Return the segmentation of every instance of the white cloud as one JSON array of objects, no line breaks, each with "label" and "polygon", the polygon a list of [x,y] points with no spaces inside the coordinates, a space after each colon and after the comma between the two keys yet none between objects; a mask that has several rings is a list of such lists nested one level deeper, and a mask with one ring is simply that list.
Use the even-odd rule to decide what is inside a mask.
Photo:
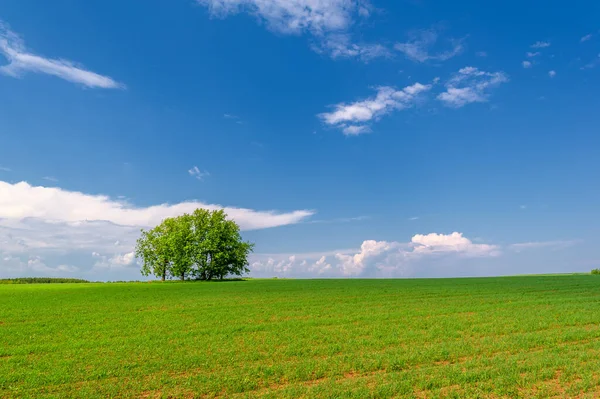
[{"label": "white cloud", "polygon": [[115,255],[112,259],[111,257],[111,262],[115,264],[124,266],[128,266],[133,264],[135,260],[135,256],[134,252],[130,252],[122,255]]},{"label": "white cloud", "polygon": [[117,254],[110,256],[102,255],[96,252],[92,252],[92,256],[97,259],[94,265],[95,269],[117,269],[132,267],[136,267],[140,265],[136,261],[135,255],[134,251],[123,254]]},{"label": "white cloud", "polygon": [[363,125],[350,125],[343,127],[342,131],[345,135],[349,136],[353,136],[362,134],[367,133],[371,133],[372,131],[370,127]]},{"label": "white cloud", "polygon": [[551,44],[550,42],[541,41],[537,41],[537,42],[531,45],[530,47],[533,48],[546,48],[552,45]]},{"label": "white cloud", "polygon": [[94,222],[107,222],[124,226],[152,226],[158,224],[165,218],[193,211],[198,208],[203,208],[211,210],[222,209],[245,230],[261,229],[297,223],[312,215],[312,211],[302,210],[285,213],[280,213],[273,211],[257,211],[249,209],[230,207],[191,201],[171,205],[167,204],[156,205],[147,207],[136,207],[126,202],[112,199],[108,196],[87,194],[79,192],[69,191],[58,188],[36,187],[23,182],[13,184],[0,181],[0,219],[19,220],[34,218],[48,222],[69,223],[75,226],[85,223]]},{"label": "white cloud", "polygon": [[68,81],[92,88],[119,89],[124,88],[124,85],[113,80],[112,78],[95,73],[64,59],[49,59],[32,53],[27,50],[21,38],[13,32],[0,20],[0,54],[4,55],[9,62],[7,65],[0,66],[0,73],[14,77],[19,77],[28,72],[47,74],[61,78]]},{"label": "white cloud", "polygon": [[46,177],[42,177],[42,179],[50,182],[58,182],[58,178],[57,180],[55,177],[49,176],[44,176]]},{"label": "white cloud", "polygon": [[478,51],[480,52],[476,52],[476,56],[481,57],[487,57],[488,53],[487,55],[487,52],[483,51]]},{"label": "white cloud", "polygon": [[556,75],[556,71],[552,70],[548,72],[548,76],[551,78],[554,78]]},{"label": "white cloud", "polygon": [[333,58],[358,58],[366,62],[376,58],[390,58],[392,55],[388,48],[378,43],[373,44],[363,43],[352,43],[350,34],[346,33],[338,33],[336,34],[330,34],[323,38],[318,45],[313,45],[313,50],[319,53],[327,53]]},{"label": "white cloud", "polygon": [[10,172],[12,171],[11,169],[6,167],[0,166],[0,171],[6,172]]},{"label": "white cloud", "polygon": [[78,272],[80,268],[73,266],[69,265],[61,264],[55,267],[50,267],[45,264],[45,260],[41,257],[37,256],[32,256],[27,260],[26,267],[22,267],[26,264],[21,263],[20,267],[21,271],[26,273],[31,272],[35,274],[44,276],[47,275],[61,275]]},{"label": "white cloud", "polygon": [[460,54],[464,50],[463,39],[449,39],[450,49],[440,52],[432,54],[430,50],[436,43],[439,37],[438,32],[434,29],[411,32],[409,41],[402,43],[397,43],[394,47],[396,50],[401,52],[408,58],[413,61],[422,63],[430,60],[437,61],[444,61]]},{"label": "white cloud", "polygon": [[188,172],[191,176],[199,180],[203,180],[205,176],[210,176],[210,173],[206,171],[201,171],[197,166],[193,166]]},{"label": "white cloud", "polygon": [[582,37],[581,36],[580,42],[585,42],[589,40],[593,37],[593,34],[588,34],[586,35]]},{"label": "white cloud", "polygon": [[530,68],[532,67],[532,63],[529,61],[523,61],[522,64],[523,67],[526,68]]},{"label": "white cloud", "polygon": [[540,53],[542,52],[528,52],[527,51],[526,56],[530,58],[536,57],[542,54]]},{"label": "white cloud", "polygon": [[467,256],[496,256],[500,254],[499,247],[495,245],[481,244],[475,244],[461,233],[455,232],[448,235],[432,233],[427,235],[416,235],[412,237],[411,242],[413,246],[413,252],[420,254],[425,253],[429,254],[438,253],[458,253]]},{"label": "white cloud", "polygon": [[341,103],[334,106],[334,111],[327,113],[323,113],[318,115],[326,124],[340,128],[347,135],[356,135],[371,132],[367,123],[375,119],[375,120],[395,110],[400,110],[408,108],[417,102],[419,95],[430,90],[432,86],[416,83],[399,90],[389,86],[377,87],[377,95],[370,98],[352,103]]},{"label": "white cloud", "polygon": [[416,235],[407,243],[388,241],[365,240],[359,249],[351,250],[333,251],[324,253],[285,255],[253,255],[254,259],[251,265],[252,275],[264,277],[276,275],[281,276],[312,277],[316,276],[337,277],[389,277],[408,276],[420,273],[414,268],[425,262],[437,262],[446,263],[453,259],[458,262],[470,258],[493,257],[499,256],[501,252],[499,246],[488,244],[475,244],[460,233],[454,233],[446,235],[433,233],[426,235]]},{"label": "white cloud", "polygon": [[509,81],[508,76],[503,72],[493,72],[493,73],[482,71],[474,67],[466,67],[459,70],[446,84],[446,91],[436,97],[450,107],[459,108],[467,104],[477,102],[484,102],[488,101],[490,89],[497,87],[501,84]]},{"label": "white cloud", "polygon": [[378,44],[361,45],[352,43],[350,39],[349,29],[355,22],[355,18],[367,18],[370,14],[371,4],[366,0],[220,0],[197,0],[198,3],[208,8],[212,16],[225,17],[232,14],[243,13],[251,14],[266,24],[269,29],[279,33],[299,35],[305,33],[311,34],[317,43],[312,48],[319,52],[327,52],[334,58],[343,58],[356,57],[364,60],[368,60],[376,57],[385,57],[390,54],[384,47]]}]

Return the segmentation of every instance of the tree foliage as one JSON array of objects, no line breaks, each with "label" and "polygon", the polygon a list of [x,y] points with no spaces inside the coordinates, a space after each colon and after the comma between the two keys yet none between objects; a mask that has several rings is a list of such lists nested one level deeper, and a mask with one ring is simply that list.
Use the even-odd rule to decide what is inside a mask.
[{"label": "tree foliage", "polygon": [[166,219],[159,225],[147,231],[142,230],[141,236],[137,241],[136,256],[143,261],[141,271],[146,276],[151,274],[160,277],[163,281],[168,278],[176,277],[182,280],[193,277],[198,279],[209,280],[216,278],[222,279],[228,276],[239,276],[249,271],[247,267],[248,263],[247,257],[253,249],[253,244],[243,241],[240,234],[239,227],[235,222],[227,219],[227,215],[222,210],[212,211],[197,209],[194,213]]}]

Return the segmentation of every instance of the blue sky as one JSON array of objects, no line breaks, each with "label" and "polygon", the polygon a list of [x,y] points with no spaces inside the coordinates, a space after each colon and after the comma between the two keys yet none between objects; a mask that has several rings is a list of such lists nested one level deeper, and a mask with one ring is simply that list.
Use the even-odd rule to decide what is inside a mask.
[{"label": "blue sky", "polygon": [[131,252],[139,229],[199,206],[222,207],[244,228],[243,236],[257,244],[250,264],[253,276],[324,277],[368,277],[457,276],[584,271],[599,266],[599,158],[600,5],[588,0],[569,5],[507,1],[492,7],[473,1],[449,4],[423,0],[392,1],[372,0],[207,0],[104,2],[54,1],[52,8],[37,0],[4,0],[0,10],[0,276],[29,275],[74,276],[100,280],[141,278]]}]

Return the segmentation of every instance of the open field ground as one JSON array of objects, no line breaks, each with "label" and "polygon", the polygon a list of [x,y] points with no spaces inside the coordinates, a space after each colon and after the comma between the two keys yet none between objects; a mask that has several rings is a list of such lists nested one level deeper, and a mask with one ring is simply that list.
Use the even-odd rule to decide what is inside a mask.
[{"label": "open field ground", "polygon": [[429,398],[600,397],[600,277],[587,275],[460,279],[412,280],[256,280],[216,283],[163,283],[0,285],[0,398],[80,397],[85,398],[225,397],[384,398]]}]

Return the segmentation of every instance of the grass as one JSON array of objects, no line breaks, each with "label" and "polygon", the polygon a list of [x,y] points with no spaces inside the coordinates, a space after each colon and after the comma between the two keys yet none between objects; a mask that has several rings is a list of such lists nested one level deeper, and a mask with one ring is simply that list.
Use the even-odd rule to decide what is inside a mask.
[{"label": "grass", "polygon": [[0,285],[0,398],[103,398],[216,397],[239,398],[493,398],[600,397],[600,279],[587,275],[461,279],[391,280],[255,280],[218,283],[151,283]]}]

